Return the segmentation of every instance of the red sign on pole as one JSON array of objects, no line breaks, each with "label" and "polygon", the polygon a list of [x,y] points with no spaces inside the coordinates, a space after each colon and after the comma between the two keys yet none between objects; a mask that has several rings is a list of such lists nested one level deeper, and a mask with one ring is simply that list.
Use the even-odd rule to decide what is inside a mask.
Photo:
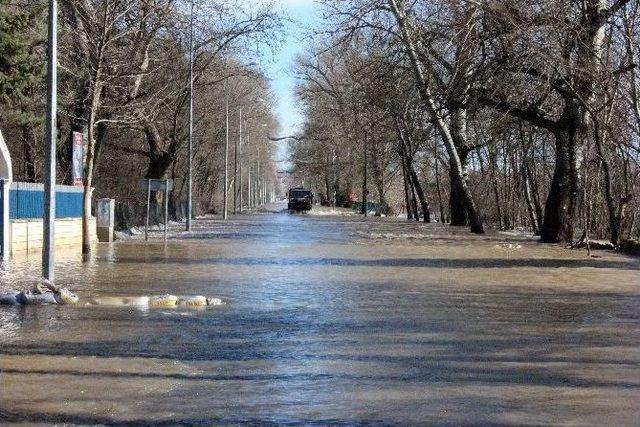
[{"label": "red sign on pole", "polygon": [[84,173],[83,150],[83,137],[82,133],[78,132],[73,132],[72,139],[73,139],[72,162],[72,170],[73,186],[82,186],[83,184]]}]

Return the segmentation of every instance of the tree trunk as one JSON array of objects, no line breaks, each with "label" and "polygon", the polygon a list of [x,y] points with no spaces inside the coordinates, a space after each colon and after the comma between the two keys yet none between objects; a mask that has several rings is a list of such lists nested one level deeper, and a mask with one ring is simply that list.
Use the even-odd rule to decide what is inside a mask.
[{"label": "tree trunk", "polygon": [[410,173],[406,176],[408,176],[409,190],[411,206],[412,211],[413,215],[413,219],[415,219],[415,221],[419,221],[420,219],[418,208],[416,195],[415,190],[415,186],[412,178],[411,177]]},{"label": "tree trunk", "polygon": [[368,214],[367,198],[368,198],[367,178],[368,172],[368,162],[367,155],[368,157],[367,143],[366,136],[363,140],[363,150],[364,154],[363,165],[363,172],[362,195],[362,200],[361,213],[366,217]]},{"label": "tree trunk", "polygon": [[536,209],[534,204],[533,199],[531,188],[531,184],[529,178],[529,174],[527,171],[528,167],[526,163],[522,166],[522,177],[524,189],[524,193],[526,205],[528,213],[534,234],[535,235],[540,235],[539,221],[536,213]]},{"label": "tree trunk", "polygon": [[555,162],[554,171],[549,192],[545,206],[544,221],[541,230],[541,241],[547,243],[572,243],[573,237],[574,223],[579,184],[578,164],[579,160],[577,151],[579,144],[578,126],[573,126],[555,132],[556,144]]},{"label": "tree trunk", "polygon": [[[466,178],[459,176],[455,162],[450,159],[449,175],[450,179],[450,224],[453,226],[464,226],[468,225],[467,211],[465,207],[465,199],[463,185]],[[468,155],[466,151],[460,151],[460,164],[465,171],[467,167]]]},{"label": "tree trunk", "polygon": [[29,125],[22,125],[23,141],[23,154],[24,174],[23,179],[28,182],[36,182],[36,174],[34,150],[36,140],[35,137],[33,126]]},{"label": "tree trunk", "polygon": [[385,196],[384,181],[384,177],[382,168],[380,164],[381,161],[380,156],[379,147],[377,144],[373,144],[371,152],[371,163],[373,175],[374,182],[376,189],[378,193],[379,203],[380,204],[379,208],[376,212],[377,217],[383,214],[385,215],[389,212],[390,208],[387,201]]},{"label": "tree trunk", "polygon": [[434,163],[435,167],[436,189],[438,197],[440,217],[440,223],[446,223],[445,210],[443,204],[443,200],[441,192],[440,176],[439,167],[439,163],[440,161],[437,154],[437,139],[434,139]]},{"label": "tree trunk", "polygon": [[405,204],[407,215],[407,220],[413,220],[413,213],[411,209],[410,203],[409,190],[408,176],[406,167],[406,163],[403,154],[401,153],[402,168],[403,176],[404,189],[405,199]]},{"label": "tree trunk", "polygon": [[619,205],[616,207],[613,194],[610,164],[604,152],[603,142],[598,119],[594,117],[594,138],[598,155],[602,167],[603,179],[604,193],[607,209],[609,223],[610,237],[610,242],[616,247],[620,245],[622,225],[626,211],[626,206],[632,199],[632,195],[629,194],[621,198]]},{"label": "tree trunk", "polygon": [[[330,194],[331,188],[330,178],[327,173],[326,175],[325,173],[324,180],[325,188],[326,200],[325,204],[326,202],[330,207],[331,205],[330,198],[331,198]],[[251,188],[249,188],[249,196],[251,200]]]},{"label": "tree trunk", "polygon": [[501,202],[499,187],[498,182],[496,171],[497,167],[497,156],[495,152],[490,161],[490,171],[493,190],[499,224],[499,229],[504,231],[505,227]]},{"label": "tree trunk", "polygon": [[107,143],[109,128],[107,122],[103,121],[98,123],[97,128],[97,133],[95,145],[95,152],[94,154],[95,164],[99,163],[100,156],[103,150]]},{"label": "tree trunk", "polygon": [[421,208],[423,215],[423,219],[425,223],[429,223],[431,220],[430,215],[430,211],[428,201],[422,187],[420,183],[416,172],[411,163],[409,165],[409,169],[411,176],[411,178],[414,184],[416,193],[420,203]]},{"label": "tree trunk", "polygon": [[[83,194],[83,215],[82,228],[83,232],[82,247],[82,252],[83,256],[88,256],[91,251],[91,234],[89,222],[91,217],[91,205],[93,188],[92,184],[94,169],[95,138],[94,131],[97,111],[100,104],[100,86],[98,83],[93,95],[88,125],[87,148],[86,154],[85,171]],[[94,81],[98,82],[100,78],[99,73]]]}]

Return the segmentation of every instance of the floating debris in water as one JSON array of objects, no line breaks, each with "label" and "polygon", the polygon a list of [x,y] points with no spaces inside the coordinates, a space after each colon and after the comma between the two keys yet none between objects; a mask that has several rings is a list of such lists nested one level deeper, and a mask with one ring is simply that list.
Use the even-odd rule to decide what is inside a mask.
[{"label": "floating debris in water", "polygon": [[86,305],[96,306],[127,307],[137,307],[144,308],[148,307],[157,308],[187,307],[192,308],[198,307],[215,306],[224,304],[220,298],[216,298],[200,296],[176,296],[169,294],[154,296],[124,297],[109,296],[105,297],[96,297],[89,299]]},{"label": "floating debris in water", "polygon": [[72,305],[78,303],[79,299],[77,295],[65,288],[57,288],[54,290],[48,290],[43,292],[36,290],[11,291],[9,292],[0,294],[0,305]]}]

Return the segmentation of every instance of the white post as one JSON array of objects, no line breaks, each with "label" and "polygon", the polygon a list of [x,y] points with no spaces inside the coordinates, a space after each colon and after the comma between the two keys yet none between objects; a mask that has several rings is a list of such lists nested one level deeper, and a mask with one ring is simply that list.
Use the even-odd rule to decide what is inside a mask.
[{"label": "white post", "polygon": [[56,148],[57,132],[56,125],[57,103],[57,0],[49,0],[48,23],[48,55],[47,78],[47,99],[46,132],[45,138],[46,144],[46,170],[44,178],[44,198],[43,231],[42,270],[43,278],[54,283],[55,239],[55,194],[56,172]]}]

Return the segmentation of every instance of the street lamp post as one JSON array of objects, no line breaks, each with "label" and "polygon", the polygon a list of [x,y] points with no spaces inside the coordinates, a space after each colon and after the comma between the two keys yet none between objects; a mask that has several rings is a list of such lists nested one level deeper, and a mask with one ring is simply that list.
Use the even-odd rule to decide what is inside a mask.
[{"label": "street lamp post", "polygon": [[189,59],[189,100],[188,149],[188,200],[187,209],[186,230],[191,232],[192,213],[193,183],[193,69],[194,55],[193,32],[194,8],[194,0],[191,0],[190,21],[190,36]]},{"label": "street lamp post", "polygon": [[228,216],[228,177],[229,147],[229,102],[228,85],[226,81],[225,84],[226,110],[226,127],[225,150],[225,158],[224,181],[224,204],[223,219],[227,220]]},{"label": "street lamp post", "polygon": [[252,191],[251,184],[252,186],[251,180],[252,168],[249,164],[247,178],[248,178],[247,189],[248,205],[249,209],[253,209],[253,202]]},{"label": "street lamp post", "polygon": [[243,127],[242,116],[242,107],[240,110],[239,139],[239,162],[238,166],[239,172],[239,212],[242,213],[243,211],[243,184],[242,161],[242,131]]},{"label": "street lamp post", "polygon": [[[238,139],[235,140],[234,161],[234,181],[233,185],[234,189],[234,214],[237,214],[237,210],[238,182],[238,149],[239,151],[238,143]],[[240,131],[242,126],[242,110],[241,106],[239,111],[240,123]]]},{"label": "street lamp post", "polygon": [[46,132],[45,136],[47,157],[46,162],[46,171],[44,179],[44,198],[43,231],[42,272],[44,278],[50,282],[54,282],[54,267],[55,255],[54,251],[55,241],[55,193],[56,171],[56,142],[57,134],[56,125],[57,103],[57,0],[49,0],[48,23],[48,54],[47,77],[47,99]]}]

